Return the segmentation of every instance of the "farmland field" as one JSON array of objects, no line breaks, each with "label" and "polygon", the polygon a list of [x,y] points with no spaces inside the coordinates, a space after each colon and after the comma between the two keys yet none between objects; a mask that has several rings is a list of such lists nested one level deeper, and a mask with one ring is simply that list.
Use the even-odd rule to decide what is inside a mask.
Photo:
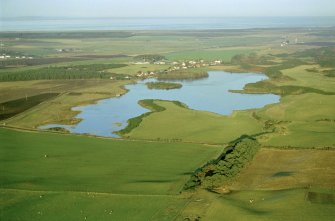
[{"label": "farmland field", "polygon": [[320,148],[327,147],[334,147],[335,142],[334,137],[335,126],[333,121],[334,111],[334,95],[328,95],[326,96],[318,94],[309,93],[301,95],[293,95],[282,98],[281,104],[271,106],[260,111],[259,115],[263,116],[267,119],[271,118],[278,122],[283,122],[278,127],[278,132],[271,137],[266,138],[266,145],[275,146],[309,147],[316,147]]},{"label": "farmland field", "polygon": [[233,221],[246,220],[256,221],[287,220],[304,220],[308,221],[321,220],[331,221],[334,217],[334,200],[315,203],[310,202],[308,196],[311,195],[317,195],[321,198],[329,198],[334,199],[334,190],[325,192],[321,190],[290,189],[288,190],[270,190],[266,191],[248,190],[233,192],[229,194],[221,196],[220,195],[201,191],[193,201],[184,209],[184,213],[179,216],[177,220],[184,220],[188,218],[191,220],[199,217],[203,220],[223,220],[225,219]]},{"label": "farmland field", "polygon": [[[192,110],[178,106],[171,102],[155,101],[156,104],[165,108],[165,111],[152,114],[148,117],[144,118],[140,126],[125,136],[136,139],[154,139],[171,140],[175,139],[189,142],[222,143],[227,143],[232,140],[236,139],[242,134],[254,134],[262,132],[262,126],[252,117],[250,112],[239,112],[227,117],[219,115],[214,113]],[[229,131],[228,128],[232,128]]]},{"label": "farmland field", "polygon": [[137,194],[132,195],[112,194],[90,193],[86,192],[42,191],[13,190],[9,189],[0,189],[0,198],[2,203],[8,206],[2,207],[0,218],[4,220],[57,220],[61,219],[72,220],[85,220],[85,217],[89,220],[169,220],[174,219],[180,209],[186,204],[188,200],[177,196],[156,196],[144,195],[140,196]]},{"label": "farmland field", "polygon": [[334,168],[334,151],[300,150],[284,150],[263,148],[258,153],[250,164],[236,177],[231,185],[225,187],[231,191],[226,194],[221,194],[208,192],[203,190],[198,193],[183,211],[178,220],[182,220],[186,217],[194,218],[198,216],[205,220],[220,220],[224,219],[233,220],[297,220],[297,217],[302,220],[332,220],[335,215],[333,208],[335,203],[335,177],[332,168]]},{"label": "farmland field", "polygon": [[326,188],[333,189],[335,186],[335,178],[334,171],[330,168],[334,168],[334,161],[333,160],[335,152],[331,150],[318,151],[316,150],[283,150],[267,148],[262,148],[255,157],[253,162],[243,171],[237,177],[231,188],[234,189],[246,189],[269,190],[282,189],[312,187]]},{"label": "farmland field", "polygon": [[[190,173],[209,159],[214,157],[220,153],[223,147],[209,146],[194,144],[175,144],[148,142],[121,141],[92,138],[81,136],[62,135],[43,133],[20,132],[0,128],[1,150],[1,190],[4,204],[1,205],[1,215],[4,220],[9,219],[12,211],[19,206],[23,206],[22,214],[14,214],[19,219],[27,215],[33,219],[39,216],[35,208],[31,212],[29,203],[21,205],[22,202],[39,201],[39,209],[46,214],[55,214],[57,210],[62,210],[62,214],[66,217],[77,217],[82,216],[79,208],[86,209],[85,213],[98,217],[104,216],[103,209],[99,212],[93,209],[107,202],[109,210],[114,210],[116,214],[132,209],[137,203],[145,204],[148,211],[144,211],[142,219],[150,218],[158,210],[173,202],[182,206],[185,201],[179,194]],[[72,204],[73,210],[69,210],[64,204],[48,207],[48,201],[57,203],[63,200],[70,205],[75,200],[80,205]],[[150,202],[157,197],[158,203],[152,203],[152,211],[146,201]],[[130,204],[128,199],[132,199],[133,195],[134,201]],[[19,136],[20,140],[14,140]]]}]

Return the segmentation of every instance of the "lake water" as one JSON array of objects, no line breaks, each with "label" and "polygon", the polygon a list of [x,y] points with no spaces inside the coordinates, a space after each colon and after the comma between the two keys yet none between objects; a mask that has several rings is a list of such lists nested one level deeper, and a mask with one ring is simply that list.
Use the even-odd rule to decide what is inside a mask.
[{"label": "lake water", "polygon": [[239,29],[262,28],[288,28],[303,27],[307,28],[320,27],[331,27],[335,26],[335,17],[215,17],[175,18],[39,18],[30,17],[26,18],[4,18],[0,19],[0,31],[48,31],[91,30],[184,30],[215,29]]},{"label": "lake water", "polygon": [[149,99],[174,100],[184,103],[192,109],[212,112],[223,115],[229,115],[235,110],[243,110],[263,107],[268,104],[279,102],[280,97],[272,94],[242,94],[229,92],[229,90],[238,90],[243,88],[246,84],[260,81],[266,79],[266,75],[251,73],[245,73],[241,74],[218,71],[209,72],[209,77],[204,79],[189,81],[173,81],[182,83],[183,87],[181,89],[169,90],[152,90],[148,89],[145,83],[155,81],[155,79],[148,79],[140,81],[136,84],[125,86],[130,91],[121,97],[112,98],[99,101],[97,104],[73,108],[75,110],[79,110],[82,112],[76,117],[82,119],[80,123],[74,126],[58,125],[46,125],[39,128],[44,129],[55,127],[63,127],[69,130],[73,133],[84,133],[108,137],[119,137],[114,132],[121,130],[127,126],[127,120],[140,115],[149,111],[138,104],[138,100]]}]

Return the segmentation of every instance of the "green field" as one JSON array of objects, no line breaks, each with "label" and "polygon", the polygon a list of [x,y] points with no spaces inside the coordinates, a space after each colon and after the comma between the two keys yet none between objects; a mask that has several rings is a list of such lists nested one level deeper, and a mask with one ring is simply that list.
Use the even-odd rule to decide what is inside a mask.
[{"label": "green field", "polygon": [[323,122],[295,122],[287,124],[285,130],[284,134],[277,134],[270,138],[265,144],[266,145],[277,147],[290,147],[313,148],[326,149],[330,148],[334,148],[335,144],[335,137],[334,139],[335,127],[334,122],[329,122],[325,121]]},{"label": "green field", "polygon": [[256,51],[256,49],[242,48],[229,48],[227,49],[213,49],[199,50],[195,51],[195,50],[176,52],[168,54],[167,53],[167,58],[173,60],[196,60],[200,59],[207,60],[222,60],[226,62],[230,61],[232,57],[238,54],[248,54],[252,52]]},{"label": "green field", "polygon": [[144,118],[140,125],[125,136],[136,139],[163,140],[180,140],[186,142],[213,143],[227,143],[232,140],[237,139],[242,134],[254,134],[262,132],[262,125],[255,119],[251,116],[252,112],[236,112],[229,116],[222,116],[214,113],[192,110],[176,105],[172,102],[162,101],[155,101],[156,104],[166,109],[161,112],[156,112]]},{"label": "green field", "polygon": [[335,130],[334,117],[334,95],[324,95],[309,93],[301,95],[295,95],[284,97],[279,104],[271,105],[265,108],[258,113],[262,118],[274,120],[281,123],[277,125],[277,132],[272,136],[265,135],[265,145],[276,146],[307,147],[314,147],[318,148],[333,147],[335,146],[335,141],[334,134]]},{"label": "green field", "polygon": [[186,204],[188,200],[178,196],[154,196],[133,194],[135,195],[88,193],[90,192],[38,191],[17,190],[7,189],[0,189],[1,208],[1,212],[0,216],[1,220],[79,220],[94,220],[173,220],[181,208]]},{"label": "green field", "polygon": [[335,165],[333,159],[335,155],[335,151],[331,150],[319,150],[303,149],[286,149],[262,148],[256,155],[253,161],[238,175],[233,183],[229,188],[233,190],[277,190],[284,189],[307,188],[313,188],[334,189],[335,185],[335,178],[332,169]]},{"label": "green field", "polygon": [[295,80],[295,82],[279,83],[282,85],[293,84],[298,86],[309,87],[321,90],[328,92],[335,92],[335,81],[333,80],[321,73],[317,73],[309,72],[306,70],[316,68],[317,70],[321,70],[324,69],[318,66],[308,65],[306,66],[299,66],[291,69],[287,69],[282,71],[285,76],[289,76]]},{"label": "green field", "polygon": [[[149,219],[158,210],[164,213],[166,204],[176,201],[178,205],[183,205],[184,200],[180,198],[179,194],[190,173],[209,159],[213,158],[220,153],[222,147],[209,146],[194,144],[142,142],[138,141],[122,141],[93,138],[82,136],[61,135],[45,133],[19,132],[0,128],[1,147],[0,145],[1,166],[0,181],[2,196],[6,200],[1,209],[4,220],[8,220],[15,210],[17,219],[25,217],[31,207],[38,208],[54,215],[59,209],[64,217],[80,216],[79,208],[87,209],[91,216],[102,217],[104,209],[94,210],[105,202],[112,207],[118,202],[116,209],[121,209],[120,214],[135,207],[137,201],[147,208],[141,219]],[[67,208],[65,203],[58,206],[56,203],[64,200],[72,209]],[[31,211],[31,216],[38,217],[37,211]],[[46,196],[38,203],[41,194]],[[94,198],[96,193],[102,202]],[[77,199],[80,201],[72,205],[70,204]],[[128,204],[133,195],[135,200]],[[159,200],[151,204],[153,198]],[[16,208],[20,208],[21,213],[17,213]],[[9,201],[11,195],[16,197]],[[50,201],[56,204],[49,206]],[[152,210],[148,208],[152,204]]]},{"label": "green field", "polygon": [[335,165],[333,160],[335,153],[333,150],[329,151],[311,150],[284,150],[263,148],[256,155],[253,161],[245,168],[241,172],[229,185],[223,183],[224,194],[215,193],[204,190],[199,190],[192,200],[179,216],[177,220],[184,220],[188,218],[193,221],[195,217],[199,217],[203,220],[269,220],[333,220],[335,213],[333,209],[335,202],[335,182],[333,169]]},{"label": "green field", "polygon": [[291,190],[261,191],[253,190],[255,191],[239,191],[224,195],[215,194],[206,192],[201,192],[193,200],[184,211],[184,213],[179,216],[177,220],[195,220],[196,217],[200,217],[200,220],[210,220],[249,221],[264,221],[299,220],[310,221],[321,220],[330,221],[334,219],[335,214],[334,209],[334,200],[325,200],[317,203],[312,203],[308,198],[309,192],[314,193],[326,199],[329,196],[334,196],[334,191],[330,191],[326,192],[318,190],[293,189]]}]

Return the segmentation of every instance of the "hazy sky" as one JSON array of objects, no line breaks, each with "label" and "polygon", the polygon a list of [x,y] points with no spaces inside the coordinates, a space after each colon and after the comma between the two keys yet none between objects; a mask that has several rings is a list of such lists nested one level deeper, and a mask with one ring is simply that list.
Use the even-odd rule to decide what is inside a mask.
[{"label": "hazy sky", "polygon": [[186,17],[207,16],[335,16],[335,0],[0,0],[0,17],[7,17],[30,16],[44,16],[59,17],[63,16],[70,17],[159,17],[171,17],[182,16]]}]

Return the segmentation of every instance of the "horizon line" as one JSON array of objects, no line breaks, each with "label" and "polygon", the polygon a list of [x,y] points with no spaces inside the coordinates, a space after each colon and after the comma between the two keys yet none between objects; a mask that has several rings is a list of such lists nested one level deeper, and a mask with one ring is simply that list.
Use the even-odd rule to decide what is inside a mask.
[{"label": "horizon line", "polygon": [[39,19],[109,19],[107,18],[112,19],[112,18],[117,19],[124,19],[129,18],[127,19],[136,18],[145,18],[149,19],[154,18],[160,18],[164,19],[164,18],[168,19],[175,18],[307,18],[305,17],[314,18],[320,18],[335,17],[335,15],[299,15],[295,16],[295,15],[290,16],[270,15],[257,15],[227,16],[85,16],[33,16],[27,15],[29,16],[0,16],[0,19],[24,19],[29,18],[34,19],[32,18]]}]

